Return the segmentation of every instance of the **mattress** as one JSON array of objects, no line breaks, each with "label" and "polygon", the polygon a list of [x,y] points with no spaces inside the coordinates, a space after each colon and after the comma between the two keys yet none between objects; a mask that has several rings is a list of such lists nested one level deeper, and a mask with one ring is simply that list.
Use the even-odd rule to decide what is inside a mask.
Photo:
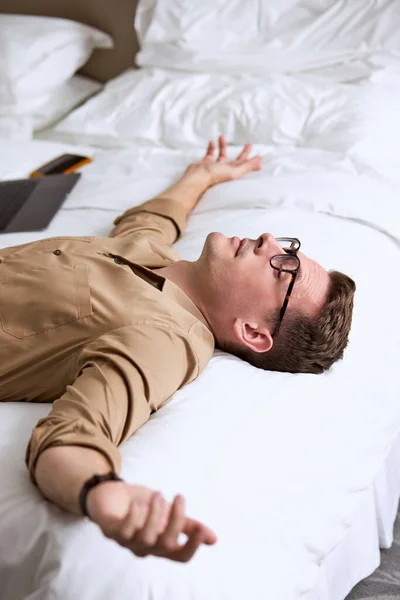
[{"label": "mattress", "polygon": [[[23,459],[26,445],[35,422],[49,411],[51,405],[25,405],[4,403],[0,404],[0,466],[3,484],[0,489],[0,598],[7,600],[106,600],[110,598],[144,600],[266,600],[343,600],[357,581],[369,575],[379,565],[379,548],[389,547],[400,494],[400,409],[397,373],[400,324],[397,299],[400,288],[396,272],[400,249],[400,227],[396,189],[379,174],[333,154],[303,149],[281,150],[260,146],[255,149],[265,157],[263,171],[208,190],[190,218],[186,232],[175,247],[183,258],[194,261],[208,232],[253,237],[266,230],[278,235],[295,235],[301,239],[304,251],[326,267],[345,271],[357,281],[354,321],[346,357],[321,376],[264,372],[218,350],[200,378],[178,391],[121,449],[123,460],[122,475],[126,480],[161,490],[168,500],[178,493],[186,495],[188,514],[208,524],[218,535],[217,545],[203,548],[185,565],[152,557],[140,559],[103,536],[97,525],[67,514],[44,500],[28,478]],[[121,150],[79,149],[93,154],[94,162],[82,170],[83,176],[45,232],[1,235],[1,247],[58,235],[107,235],[115,216],[155,194],[177,177],[200,152],[133,147]],[[25,175],[31,167],[72,146],[38,141],[0,148],[1,179]]]}]

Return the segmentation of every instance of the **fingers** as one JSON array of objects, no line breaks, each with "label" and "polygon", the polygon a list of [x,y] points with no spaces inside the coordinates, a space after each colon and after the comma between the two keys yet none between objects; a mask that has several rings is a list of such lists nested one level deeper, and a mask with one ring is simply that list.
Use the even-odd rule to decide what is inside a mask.
[{"label": "fingers", "polygon": [[[185,516],[185,501],[183,497],[179,495],[175,497],[170,513],[168,524],[163,535],[159,536],[158,541],[154,550],[154,554],[180,562],[186,562],[190,560],[198,549],[201,544],[213,545],[217,540],[215,534],[208,528],[200,522],[190,519]],[[183,545],[179,545],[178,538],[181,533],[187,534],[188,539]]]},{"label": "fingers", "polygon": [[258,155],[247,161],[247,162],[250,171],[256,170],[260,170],[262,167],[262,157]]},{"label": "fingers", "polygon": [[[244,163],[248,162],[248,158],[252,150],[252,143],[248,143],[244,145],[242,150],[237,157],[237,158],[230,162],[233,166],[238,166]],[[216,162],[227,162],[227,144],[224,136],[220,135],[218,138],[219,153]],[[215,145],[213,141],[210,141],[208,145],[206,153],[203,159],[203,162],[209,162],[213,161],[215,148]],[[249,170],[260,170],[256,168],[261,160],[261,157],[257,156],[249,160],[253,162],[251,166],[255,168],[250,168]],[[247,170],[244,172],[249,172]],[[257,159],[257,162],[254,160]]]},{"label": "fingers", "polygon": [[218,139],[219,147],[219,155],[217,161],[218,162],[224,162],[226,161],[227,151],[227,146],[226,141],[223,135],[220,135]]},{"label": "fingers", "polygon": [[[220,135],[218,139],[219,151],[217,162],[222,162],[226,161],[227,149],[227,145],[224,136]],[[214,156],[215,146],[214,142],[211,140],[208,145],[206,153],[203,159],[204,162],[211,162]]]},{"label": "fingers", "polygon": [[187,562],[191,559],[202,543],[202,533],[200,530],[196,530],[188,539],[186,543],[177,550],[173,552],[172,558],[173,556],[173,560],[180,562]]},{"label": "fingers", "polygon": [[262,166],[262,160],[261,156],[256,156],[251,159],[241,163],[235,166],[236,167],[235,178],[241,177],[246,174],[252,171],[256,171],[261,170]]},{"label": "fingers", "polygon": [[217,537],[213,531],[202,523],[189,518],[187,518],[185,522],[185,527],[184,525],[183,531],[187,536],[191,536],[198,531],[201,531],[202,535],[202,542],[208,545],[212,545],[217,542]]},{"label": "fingers", "polygon": [[160,522],[159,532],[159,536],[160,535],[164,533],[169,522],[172,507],[170,504],[166,503],[165,505],[165,509]]},{"label": "fingers", "polygon": [[[244,145],[242,150],[234,160],[229,163],[235,166],[238,166],[248,161],[249,160],[249,156],[252,150],[253,146],[250,142]],[[227,144],[224,136],[220,135],[218,138],[219,153],[216,162],[227,162]],[[207,151],[202,161],[211,162],[213,159],[215,149],[215,145],[213,141],[210,141],[208,145]],[[260,162],[261,157],[257,156],[250,160],[256,159]]]},{"label": "fingers", "polygon": [[[171,508],[166,502],[159,491],[148,497],[144,503],[142,498],[133,498],[129,505],[127,513],[123,520],[118,523],[113,534],[107,535],[123,546],[128,548],[137,556],[144,557],[150,554],[181,562],[185,562],[191,559],[201,544],[210,545],[216,543],[216,536],[211,530],[201,523],[185,517],[185,500],[181,495],[176,496]],[[183,545],[177,541],[181,533],[185,534],[188,539]]]},{"label": "fingers", "polygon": [[215,149],[215,145],[213,141],[210,141],[208,145],[206,153],[202,161],[209,162],[213,160],[214,151]]},{"label": "fingers", "polygon": [[[144,557],[150,554],[182,562],[190,560],[201,544],[214,544],[217,536],[200,522],[185,517],[185,499],[178,494],[171,505],[167,504],[159,491],[155,493],[150,489],[134,485],[122,484],[118,492],[120,503],[124,500],[124,511],[119,510],[116,514],[109,510],[96,521],[105,535],[131,551],[137,556]],[[184,544],[179,543],[178,538],[182,533],[188,538]],[[104,498],[110,500],[110,494]]]},{"label": "fingers", "polygon": [[248,157],[252,149],[252,144],[248,143],[246,143],[239,155],[237,157],[233,162],[233,163],[237,164],[242,162],[248,159]]},{"label": "fingers", "polygon": [[118,539],[119,543],[124,544],[130,540],[134,535],[138,528],[138,505],[132,500],[129,508],[125,517],[120,526],[119,531]]},{"label": "fingers", "polygon": [[187,542],[169,554],[169,558],[173,558],[173,560],[181,562],[186,562],[190,560],[198,549],[201,544],[213,545],[217,540],[216,535],[207,527],[201,523],[192,519],[186,518],[184,526],[182,531],[188,536]]},{"label": "fingers", "polygon": [[[132,500],[128,511],[125,517],[118,527],[118,533],[114,538],[122,545],[126,546],[134,539],[147,544],[148,539],[152,540],[158,536],[159,519],[159,512],[162,515],[165,504],[159,493],[153,495],[150,507],[136,500]],[[154,534],[154,529],[157,532]]]},{"label": "fingers", "polygon": [[170,511],[168,523],[163,534],[159,535],[160,527],[160,523],[163,519],[163,510],[165,513],[165,501],[163,501],[164,505],[159,509],[157,495],[160,499],[160,494],[156,494],[145,526],[142,531],[137,534],[134,539],[135,544],[134,551],[136,555],[141,556],[152,554],[178,561],[185,561],[189,560],[202,542],[203,534],[201,529],[193,531],[189,538],[188,542],[182,546],[178,544],[178,537],[184,530],[187,519],[185,516],[185,502],[182,496],[176,496]]},{"label": "fingers", "polygon": [[183,530],[185,525],[185,501],[183,497],[178,494],[175,498],[171,509],[169,521],[164,533],[162,536],[160,541],[168,548],[174,548],[177,544],[177,539],[179,535]]},{"label": "fingers", "polygon": [[136,537],[136,542],[144,544],[146,546],[153,546],[157,541],[159,534],[160,524],[165,508],[165,501],[159,492],[154,494],[146,522],[143,528]]}]

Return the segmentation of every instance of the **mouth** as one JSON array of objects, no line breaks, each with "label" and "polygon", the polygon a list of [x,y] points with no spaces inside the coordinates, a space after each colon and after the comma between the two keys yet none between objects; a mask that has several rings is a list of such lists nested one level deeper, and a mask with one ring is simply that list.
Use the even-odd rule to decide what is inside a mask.
[{"label": "mouth", "polygon": [[247,238],[245,238],[241,240],[238,238],[236,239],[239,239],[239,244],[238,242],[237,249],[235,255],[236,256],[238,256],[239,253],[246,243],[248,241]]}]

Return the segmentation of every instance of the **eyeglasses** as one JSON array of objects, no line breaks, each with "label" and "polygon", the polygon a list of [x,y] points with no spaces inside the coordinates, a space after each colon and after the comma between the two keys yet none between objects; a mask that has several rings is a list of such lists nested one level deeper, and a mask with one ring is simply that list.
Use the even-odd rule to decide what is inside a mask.
[{"label": "eyeglasses", "polygon": [[277,334],[279,330],[288,305],[289,300],[293,290],[294,284],[300,268],[300,261],[297,254],[301,246],[300,240],[296,238],[276,238],[276,240],[284,250],[285,254],[275,255],[271,257],[270,262],[271,267],[281,273],[283,272],[291,274],[291,278],[283,305],[281,309],[277,326],[272,336],[274,338]]}]

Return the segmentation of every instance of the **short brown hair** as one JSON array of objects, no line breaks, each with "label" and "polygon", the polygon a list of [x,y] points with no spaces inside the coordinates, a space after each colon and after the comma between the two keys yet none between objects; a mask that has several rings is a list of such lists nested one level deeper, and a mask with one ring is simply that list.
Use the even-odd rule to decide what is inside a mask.
[{"label": "short brown hair", "polygon": [[355,283],[349,276],[337,271],[330,271],[330,282],[327,299],[316,317],[311,317],[298,312],[286,315],[271,350],[263,353],[257,353],[241,345],[221,344],[221,349],[234,354],[253,365],[264,370],[279,371],[297,373],[301,372],[319,374],[329,368],[337,360],[342,358],[344,350],[348,343],[348,338],[351,327],[355,287]]}]

